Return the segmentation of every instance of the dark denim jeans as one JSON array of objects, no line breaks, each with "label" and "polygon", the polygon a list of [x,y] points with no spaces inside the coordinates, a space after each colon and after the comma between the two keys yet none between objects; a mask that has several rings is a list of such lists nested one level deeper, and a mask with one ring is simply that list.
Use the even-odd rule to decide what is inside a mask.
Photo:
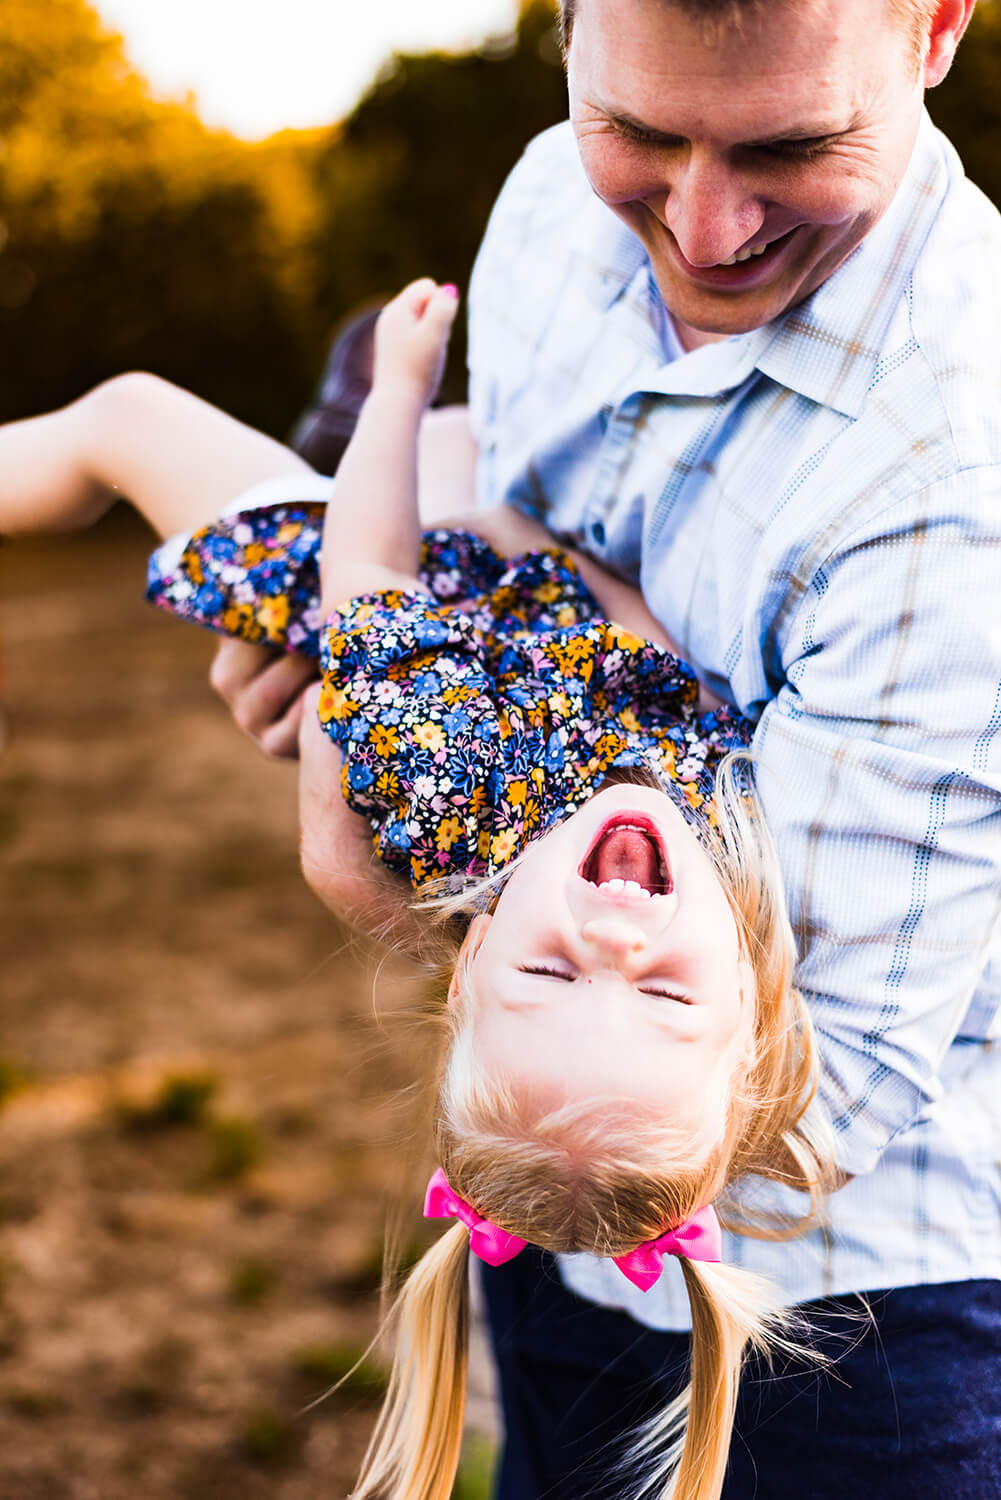
[{"label": "dark denim jeans", "polygon": [[[835,1364],[825,1370],[780,1360],[771,1372],[751,1360],[744,1375],[723,1500],[1001,1500],[1001,1282],[971,1281],[867,1293],[874,1320],[862,1318],[859,1298],[845,1297],[806,1305],[816,1343]],[[483,1268],[483,1279],[500,1377],[507,1436],[496,1493],[497,1500],[621,1500],[622,1484],[612,1476],[624,1434],[676,1392],[686,1379],[688,1336],[645,1330],[623,1314],[584,1302],[561,1285],[553,1258],[531,1249],[499,1269]]]}]

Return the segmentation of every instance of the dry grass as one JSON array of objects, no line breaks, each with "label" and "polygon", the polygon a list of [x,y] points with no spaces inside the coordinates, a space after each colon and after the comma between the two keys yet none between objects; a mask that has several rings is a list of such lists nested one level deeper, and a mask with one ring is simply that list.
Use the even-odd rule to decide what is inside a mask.
[{"label": "dry grass", "polygon": [[[145,537],[128,517],[114,517],[93,536],[0,551],[0,619],[12,736],[0,760],[0,947],[3,991],[0,1042],[0,1494],[23,1500],[314,1500],[346,1494],[372,1418],[372,1384],[303,1413],[345,1351],[365,1348],[376,1321],[373,1262],[399,1147],[393,1092],[409,1081],[404,1056],[372,1023],[371,964],[302,886],[295,857],[294,773],[265,759],[237,736],[206,686],[209,637],[152,612],[141,600]],[[385,978],[396,1002],[413,990],[413,975],[392,965]]]}]

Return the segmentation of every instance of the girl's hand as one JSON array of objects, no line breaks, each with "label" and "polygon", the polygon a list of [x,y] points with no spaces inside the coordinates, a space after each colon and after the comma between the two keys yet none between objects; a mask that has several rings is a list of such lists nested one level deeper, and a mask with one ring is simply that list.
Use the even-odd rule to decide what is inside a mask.
[{"label": "girl's hand", "polygon": [[376,326],[373,395],[389,389],[402,390],[424,407],[430,404],[437,392],[443,372],[448,341],[458,304],[458,293],[454,286],[439,286],[429,278],[422,278],[408,286],[383,309]]}]

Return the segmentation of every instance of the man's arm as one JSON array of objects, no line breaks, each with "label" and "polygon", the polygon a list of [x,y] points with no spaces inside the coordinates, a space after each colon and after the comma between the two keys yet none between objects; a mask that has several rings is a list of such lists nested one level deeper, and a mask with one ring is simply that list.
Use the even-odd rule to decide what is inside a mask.
[{"label": "man's arm", "polygon": [[785,639],[786,684],[762,714],[755,741],[756,781],[762,807],[778,848],[801,954],[797,978],[810,1000],[824,1058],[823,1092],[840,1139],[839,1164],[846,1172],[868,1172],[890,1139],[924,1112],[938,1095],[940,1062],[958,1033],[983,1041],[999,996],[978,991],[1001,909],[1001,634],[994,625],[999,543],[996,517],[1001,471],[967,470],[887,508],[827,558],[805,591]]}]

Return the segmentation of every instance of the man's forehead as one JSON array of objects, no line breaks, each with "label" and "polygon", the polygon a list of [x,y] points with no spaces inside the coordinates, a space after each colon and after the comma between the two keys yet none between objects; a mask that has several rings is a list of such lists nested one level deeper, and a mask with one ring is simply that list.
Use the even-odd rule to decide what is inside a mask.
[{"label": "man's forehead", "polygon": [[806,12],[813,5],[825,10],[829,0],[804,0],[786,26],[775,8],[759,17],[754,30],[706,44],[698,26],[692,27],[685,8],[690,0],[576,0],[578,11],[569,59],[572,101],[652,135],[718,137],[721,142],[764,142],[796,136],[831,136],[848,132],[864,117],[870,96],[879,94],[897,34],[903,59],[909,51],[904,36],[892,27],[880,34],[871,7],[888,4],[887,0],[840,0],[844,23],[835,30],[814,23]]},{"label": "man's forehead", "polygon": [[631,11],[638,23],[660,28],[674,18],[708,47],[723,49],[766,36],[771,40],[803,23],[822,26],[826,37],[834,40],[856,9],[867,29],[876,29],[883,20],[903,32],[900,22],[905,15],[912,26],[919,12],[927,9],[929,0],[560,0],[560,16],[564,42],[568,45],[581,20],[592,23]]}]

